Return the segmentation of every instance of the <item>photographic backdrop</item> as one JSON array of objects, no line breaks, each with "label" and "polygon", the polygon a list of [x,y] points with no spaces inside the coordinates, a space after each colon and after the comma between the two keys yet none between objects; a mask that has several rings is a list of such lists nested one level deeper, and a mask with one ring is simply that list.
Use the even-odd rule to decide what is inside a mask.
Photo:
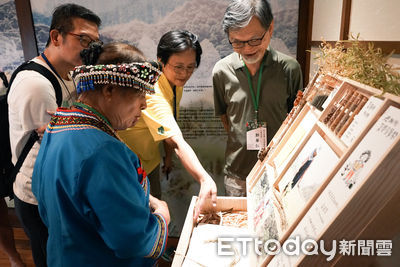
[{"label": "photographic backdrop", "polygon": [[[232,52],[231,47],[225,34],[222,29],[222,18],[229,0],[148,0],[144,1],[136,0],[122,0],[118,1],[98,0],[82,0],[77,3],[90,9],[100,16],[103,22],[100,32],[103,42],[120,41],[135,45],[142,50],[148,59],[155,59],[157,43],[161,36],[168,31],[176,29],[186,29],[198,35],[203,51],[201,63],[185,87],[181,103],[180,115],[178,121],[185,138],[192,147],[204,167],[216,181],[218,188],[218,195],[224,195],[223,182],[223,171],[226,136],[219,118],[214,116],[211,71],[216,62]],[[199,186],[175,158],[175,167],[168,180],[162,177],[163,199],[168,202],[171,214],[170,236],[179,236],[192,195],[198,195]],[[271,43],[272,47],[296,58],[298,14],[299,0],[270,0],[275,20],[275,29]],[[23,56],[15,10],[14,1],[0,0],[0,26],[2,30],[0,34],[0,45],[1,49],[0,68],[11,71],[17,67],[23,60]],[[71,2],[62,0],[31,0],[31,4],[35,30],[39,53],[43,51],[47,39],[52,13],[55,7],[61,4]]]}]

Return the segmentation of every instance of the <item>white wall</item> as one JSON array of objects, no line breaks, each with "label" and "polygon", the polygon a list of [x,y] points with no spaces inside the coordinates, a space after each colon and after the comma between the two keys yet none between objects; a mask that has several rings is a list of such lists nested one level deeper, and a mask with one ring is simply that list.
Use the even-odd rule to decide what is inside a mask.
[{"label": "white wall", "polygon": [[314,3],[313,19],[312,34],[312,41],[320,41],[323,39],[329,41],[338,40],[340,32],[341,21],[342,5],[343,0],[315,0]]},{"label": "white wall", "polygon": [[354,34],[360,33],[360,37],[365,40],[388,41],[400,41],[400,0],[352,0],[350,27],[350,32]]},{"label": "white wall", "polygon": [[[400,41],[400,0],[352,0],[350,23],[349,32],[356,36],[359,32],[360,36],[360,40],[373,41]],[[321,41],[321,36],[327,41],[334,41],[339,40],[341,21],[342,6],[343,0],[314,0],[314,10],[312,27],[312,41]],[[312,54],[310,60],[310,71],[309,78],[313,77],[317,68],[314,63],[315,54],[319,51],[318,47],[311,47]],[[397,54],[394,54],[388,63],[400,68],[400,51],[396,51]]]},{"label": "white wall", "polygon": [[[384,41],[400,41],[400,0],[352,0],[351,14],[349,32],[355,35],[360,34],[361,39],[365,40]],[[327,41],[339,40],[342,8],[343,0],[314,0],[314,9],[312,29],[312,41],[320,41],[322,36]]]}]

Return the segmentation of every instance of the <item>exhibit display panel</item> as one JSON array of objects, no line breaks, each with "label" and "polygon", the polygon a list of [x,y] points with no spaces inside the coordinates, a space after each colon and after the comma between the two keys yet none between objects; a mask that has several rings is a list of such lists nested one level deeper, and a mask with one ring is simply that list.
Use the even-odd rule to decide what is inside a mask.
[{"label": "exhibit display panel", "polygon": [[[251,266],[320,266],[345,263],[350,259],[337,249],[329,255],[321,253],[321,241],[327,248],[338,247],[339,240],[358,240],[363,236],[366,241],[372,232],[378,241],[393,239],[394,231],[389,232],[383,227],[372,228],[384,221],[396,221],[396,214],[388,212],[388,207],[393,206],[400,197],[399,161],[400,157],[400,98],[389,94],[383,94],[379,90],[342,77],[317,74],[296,101],[294,107],[269,145],[260,154],[261,159],[255,165],[247,178],[247,196],[246,207],[239,207],[234,198],[230,198],[231,209],[247,211],[247,237],[253,240],[248,244],[250,249],[254,238],[260,242],[244,257],[230,261],[240,266],[251,261]],[[189,240],[194,228],[191,220],[192,227],[183,229],[177,252],[185,255],[192,245]],[[283,251],[285,244],[290,242],[302,244],[309,239],[313,241],[298,252]],[[231,237],[243,236],[244,232],[232,231]],[[193,215],[193,209],[189,210],[186,220]],[[351,264],[357,264],[357,259],[363,257],[354,257]],[[201,251],[201,247],[197,243],[195,251]],[[214,247],[215,254],[219,253],[218,247]],[[358,251],[365,254],[365,247]],[[180,266],[174,258],[174,266]],[[358,256],[356,248],[352,255]],[[182,237],[188,240],[184,245]]]}]

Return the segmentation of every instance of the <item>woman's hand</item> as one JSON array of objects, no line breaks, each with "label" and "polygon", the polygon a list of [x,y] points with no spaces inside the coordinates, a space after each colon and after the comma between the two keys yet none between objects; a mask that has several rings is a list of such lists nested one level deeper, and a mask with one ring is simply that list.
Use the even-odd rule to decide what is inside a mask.
[{"label": "woman's hand", "polygon": [[205,170],[199,161],[196,155],[191,147],[187,143],[184,139],[182,135],[175,135],[171,137],[164,140],[171,148],[175,150],[177,156],[187,171],[192,175],[194,179],[200,183],[200,190],[198,200],[194,211],[194,215],[193,219],[196,221],[202,209],[203,211],[205,207],[210,204],[215,207],[216,205],[216,198],[217,190],[216,185],[214,181]]},{"label": "woman's hand", "polygon": [[202,210],[211,202],[213,208],[214,206],[215,208],[217,201],[217,190],[216,185],[213,179],[208,175],[207,176],[200,184],[200,191],[198,196],[198,200],[195,207],[193,220],[196,222]]},{"label": "woman's hand", "polygon": [[[48,124],[46,124],[36,129],[36,131],[39,137],[39,141],[40,140],[43,138],[44,132],[46,129]],[[51,116],[53,116],[55,112],[56,111],[53,111],[47,110],[47,113]]]},{"label": "woman's hand", "polygon": [[48,124],[44,125],[36,129],[36,131],[38,135],[40,140],[43,138],[44,132],[47,126],[47,125]]},{"label": "woman's hand", "polygon": [[166,221],[167,222],[167,226],[170,222],[170,216],[168,206],[166,202],[158,199],[150,195],[149,197],[150,206],[154,211],[154,213],[158,213],[162,215]]}]

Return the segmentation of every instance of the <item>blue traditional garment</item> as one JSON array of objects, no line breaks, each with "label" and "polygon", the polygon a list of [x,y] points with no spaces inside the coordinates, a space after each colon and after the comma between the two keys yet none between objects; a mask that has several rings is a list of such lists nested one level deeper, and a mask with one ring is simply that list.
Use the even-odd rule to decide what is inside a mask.
[{"label": "blue traditional garment", "polygon": [[43,138],[35,166],[32,181],[32,190],[38,201],[40,214],[49,231],[47,247],[47,266],[150,266],[163,254],[168,235],[166,222],[162,215],[151,212],[149,205],[149,187],[146,175],[137,156],[123,143],[119,139],[104,117],[91,107],[78,103],[71,109],[58,109],[47,128]]}]

